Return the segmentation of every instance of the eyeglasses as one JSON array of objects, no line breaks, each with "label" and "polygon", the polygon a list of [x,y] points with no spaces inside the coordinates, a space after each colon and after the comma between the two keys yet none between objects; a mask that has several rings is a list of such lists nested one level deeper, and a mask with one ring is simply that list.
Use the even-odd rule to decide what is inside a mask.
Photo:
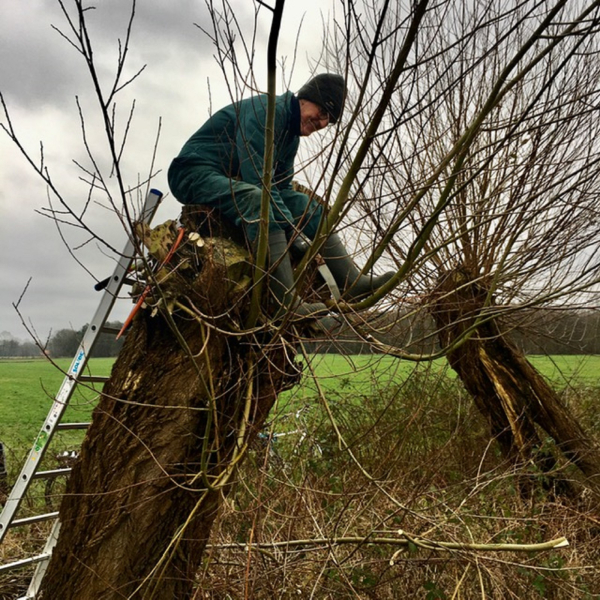
[{"label": "eyeglasses", "polygon": [[319,120],[327,120],[328,122],[332,119],[328,111],[319,106],[319,111],[318,116]]}]

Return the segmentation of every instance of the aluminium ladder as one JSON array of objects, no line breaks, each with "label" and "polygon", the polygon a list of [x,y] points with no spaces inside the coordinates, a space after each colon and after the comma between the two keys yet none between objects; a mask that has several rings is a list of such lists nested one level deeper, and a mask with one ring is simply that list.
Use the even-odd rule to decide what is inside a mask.
[{"label": "aluminium ladder", "polygon": [[[131,283],[126,277],[136,254],[135,242],[130,237],[111,277],[97,285],[96,289],[104,291],[96,312],[87,329],[48,414],[23,467],[0,514],[0,545],[11,528],[54,519],[53,527],[41,554],[6,564],[0,565],[0,574],[25,566],[35,564],[36,568],[26,595],[18,600],[34,600],[38,591],[49,561],[53,547],[56,543],[60,526],[57,511],[19,519],[16,518],[18,510],[32,482],[37,479],[49,479],[68,474],[72,469],[64,468],[41,471],[40,466],[55,431],[87,428],[88,423],[60,423],[78,383],[102,383],[109,378],[83,375],[89,357],[97,339],[101,333],[120,333],[105,326],[119,292],[124,283]],[[154,215],[163,194],[156,190],[150,190],[138,221],[149,223]]]}]

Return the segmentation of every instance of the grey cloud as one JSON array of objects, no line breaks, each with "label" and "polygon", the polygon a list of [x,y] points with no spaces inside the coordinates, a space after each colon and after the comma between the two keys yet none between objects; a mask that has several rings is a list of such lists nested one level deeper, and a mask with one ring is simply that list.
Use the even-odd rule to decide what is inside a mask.
[{"label": "grey cloud", "polygon": [[34,2],[26,4],[17,0],[4,0],[0,5],[0,21],[3,25],[0,40],[0,89],[9,101],[15,101],[24,106],[35,106],[56,102],[67,91],[71,92],[79,87],[81,78],[76,67],[78,57],[75,52],[66,51],[67,45],[51,27],[51,23],[57,20],[58,15],[54,4]]},{"label": "grey cloud", "polygon": [[[9,100],[31,108],[47,104],[58,105],[89,88],[89,78],[83,58],[53,27],[60,29],[66,36],[71,36],[68,24],[57,3],[14,0],[3,0],[0,4],[0,23],[5,24],[0,39],[0,90]],[[129,76],[133,75],[146,62],[161,62],[165,55],[176,55],[183,63],[192,56],[196,61],[200,55],[210,57],[211,42],[193,23],[206,21],[206,10],[201,10],[202,5],[192,0],[169,2],[162,0],[140,0],[137,5],[131,40],[132,53],[144,61],[130,61],[127,66]],[[96,56],[101,57],[107,71],[115,68],[118,56],[118,40],[124,40],[131,4],[122,0],[101,0],[96,9],[88,11],[88,24]]]},{"label": "grey cloud", "polygon": [[[166,168],[187,138],[207,117],[210,105],[206,81],[210,76],[213,110],[229,100],[221,74],[213,59],[214,49],[209,39],[193,23],[210,28],[203,2],[196,0],[138,0],[127,72],[130,77],[145,63],[149,66],[132,88],[125,91],[116,116],[124,124],[132,97],[136,97],[136,112],[123,164],[128,185],[135,185],[138,172],[146,176],[158,120],[162,116],[162,132],[155,169],[163,169],[152,185],[167,193]],[[37,156],[39,140],[43,140],[52,175],[67,200],[77,207],[86,199],[86,187],[76,180],[80,174],[72,165],[72,156],[85,163],[74,96],[79,95],[85,108],[90,137],[101,161],[107,163],[106,144],[84,63],[75,50],[50,27],[64,22],[56,0],[0,0],[0,88],[9,102],[15,122],[32,153]],[[21,306],[25,317],[31,319],[43,337],[50,328],[79,327],[91,318],[101,297],[93,289],[94,280],[70,257],[53,224],[34,212],[47,204],[45,187],[0,131],[0,265],[2,276],[0,288],[0,329],[24,338],[24,332],[11,304],[18,299],[29,277],[34,278]],[[117,39],[124,37],[129,3],[125,0],[95,0],[97,9],[88,14],[98,68],[105,79],[116,65]],[[89,225],[121,250],[126,236],[106,210],[91,213]],[[109,276],[115,265],[94,243],[77,252],[97,278]],[[270,17],[265,10],[260,17],[255,68],[262,73]],[[235,5],[236,16],[242,26],[253,22],[254,2],[240,0]],[[154,222],[177,217],[181,205],[169,197]],[[296,24],[290,15],[291,34],[281,36],[281,53],[292,55]],[[126,315],[132,303],[125,301],[114,316]],[[66,228],[72,243],[80,239]]]}]

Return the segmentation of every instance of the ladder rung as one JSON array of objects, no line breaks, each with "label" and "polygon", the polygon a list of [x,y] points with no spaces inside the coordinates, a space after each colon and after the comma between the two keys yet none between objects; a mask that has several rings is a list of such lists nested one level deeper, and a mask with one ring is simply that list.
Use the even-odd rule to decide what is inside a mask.
[{"label": "ladder rung", "polygon": [[56,425],[56,430],[66,430],[87,429],[91,423],[87,422],[77,422],[75,423],[60,423]]},{"label": "ladder rung", "polygon": [[38,479],[48,479],[55,478],[59,476],[68,474],[73,470],[69,467],[64,467],[66,468],[62,468],[44,471],[38,471],[33,474],[31,478]]},{"label": "ladder rung", "polygon": [[49,520],[58,518],[59,513],[58,511],[50,513],[45,513],[43,514],[16,520],[12,521],[9,525],[9,527],[16,527],[29,525],[34,523],[41,522]]},{"label": "ladder rung", "polygon": [[0,565],[0,573],[6,572],[25,566],[41,562],[50,558],[51,554],[49,553],[45,553],[39,555],[5,564]]},{"label": "ladder rung", "polygon": [[109,377],[105,376],[94,376],[82,375],[78,377],[78,381],[80,382],[89,383],[104,383],[109,380]]}]

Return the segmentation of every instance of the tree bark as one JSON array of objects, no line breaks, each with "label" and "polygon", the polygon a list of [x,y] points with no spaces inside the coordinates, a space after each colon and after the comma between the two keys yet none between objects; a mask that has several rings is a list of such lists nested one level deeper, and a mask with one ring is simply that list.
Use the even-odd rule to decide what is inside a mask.
[{"label": "tree bark", "polygon": [[[499,443],[504,455],[515,463],[521,462],[532,463],[544,474],[556,468],[559,455],[553,450],[558,449],[567,460],[576,465],[587,478],[587,485],[600,492],[600,450],[596,442],[589,437],[552,388],[502,332],[496,318],[476,324],[476,319],[481,316],[490,291],[463,269],[457,269],[441,277],[436,293],[437,299],[432,308],[432,313],[437,325],[442,346],[451,346],[459,341],[469,329],[476,327],[467,341],[452,348],[448,354],[449,363],[456,372],[478,408],[488,421],[491,434]],[[564,479],[560,483],[572,494],[575,489]],[[540,432],[545,432],[552,440],[542,439]],[[556,473],[554,480],[561,479]]]},{"label": "tree bark", "polygon": [[[60,509],[61,532],[41,588],[41,598],[66,600],[183,599],[192,597],[196,572],[221,502],[235,481],[235,467],[243,458],[248,442],[259,431],[279,392],[294,385],[300,375],[293,362],[294,351],[272,331],[264,330],[260,341],[252,335],[232,334],[236,322],[243,322],[248,264],[240,248],[223,237],[206,239],[203,248],[188,240],[171,263],[174,268],[161,286],[163,298],[159,305],[169,306],[180,336],[176,336],[164,311],[153,316],[150,308],[141,311],[134,320],[96,410]],[[154,256],[160,259],[176,235],[173,222],[147,242]],[[159,295],[153,292],[147,302],[157,303]],[[158,279],[167,273],[163,268]]]}]

